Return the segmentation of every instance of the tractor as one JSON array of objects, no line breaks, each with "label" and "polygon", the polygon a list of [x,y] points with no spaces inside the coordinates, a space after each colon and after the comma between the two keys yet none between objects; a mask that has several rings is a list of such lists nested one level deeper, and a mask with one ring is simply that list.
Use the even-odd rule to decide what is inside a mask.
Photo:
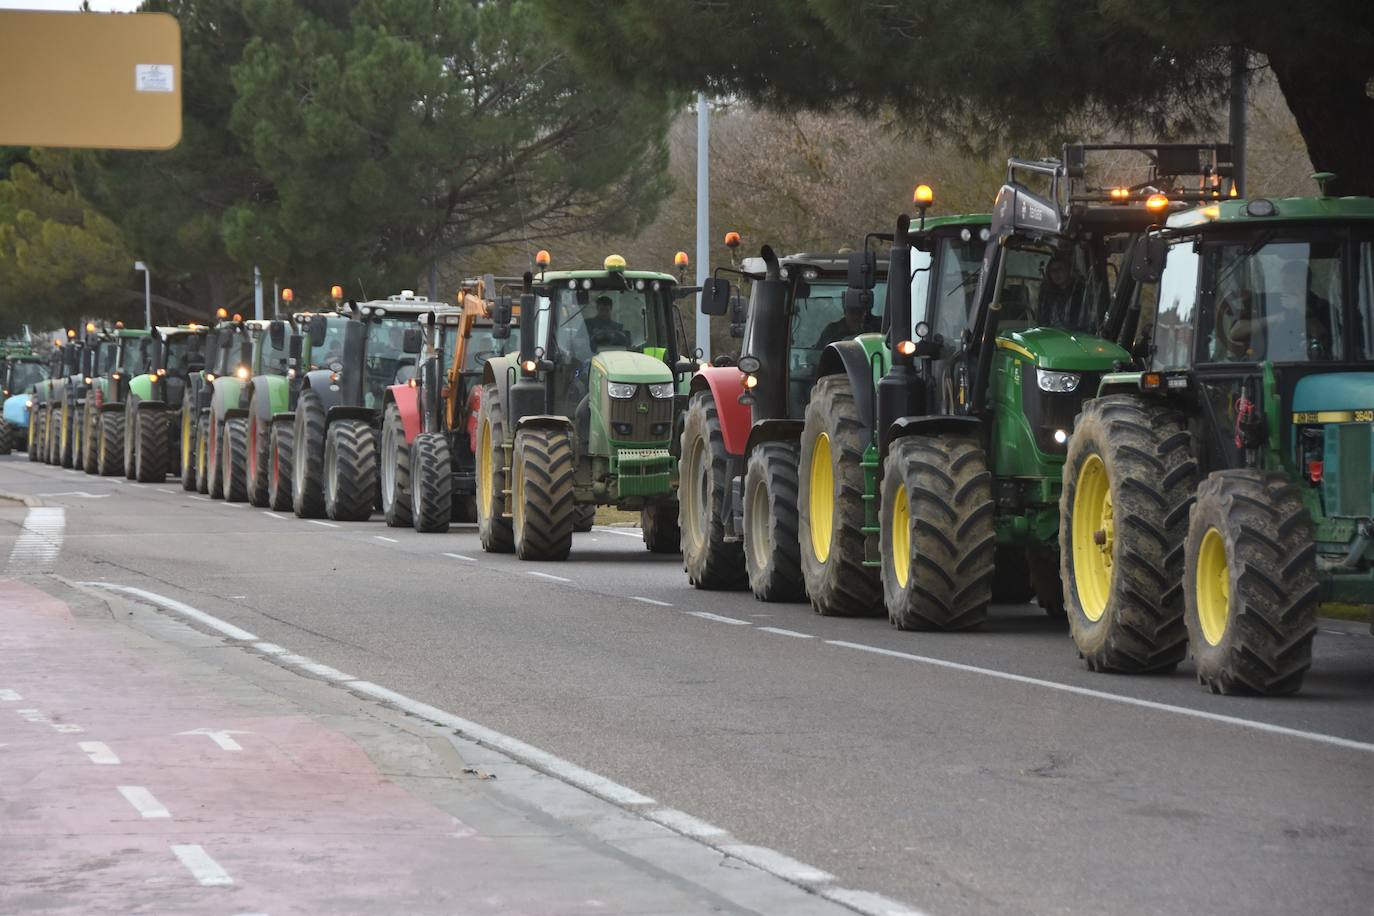
[{"label": "tractor", "polygon": [[[798,444],[820,354],[834,338],[878,329],[880,318],[868,301],[845,325],[846,254],[796,254],[779,259],[769,246],[763,246],[760,258],[745,258],[740,276],[752,282],[748,307],[741,326],[740,300],[731,293],[728,281],[713,278],[703,290],[702,312],[721,316],[734,307],[730,331],[743,339],[737,364],[722,360],[697,372],[691,380],[689,400],[682,425],[680,491],[684,567],[694,587],[709,589],[750,587],[756,598],[773,602],[804,598],[798,541],[797,494]],[[728,233],[725,244],[732,249],[739,245],[738,233]],[[880,283],[876,300],[879,310],[885,301]],[[865,339],[875,343],[880,337],[869,333]]]},{"label": "tractor", "polygon": [[169,473],[179,473],[174,460],[180,457],[176,445],[181,439],[180,423],[190,375],[204,370],[208,328],[196,325],[173,327],[156,326],[147,340],[146,371],[130,379],[125,404],[124,439],[124,469],[127,477],[141,482],[162,482]]},{"label": "tractor", "polygon": [[75,339],[75,331],[69,331],[66,338],[59,337],[54,340],[54,346],[47,358],[47,377],[33,385],[32,403],[29,408],[30,420],[28,434],[28,457],[31,462],[48,461],[50,431],[53,426],[53,405],[57,402],[62,381],[70,374],[79,370],[81,347]]},{"label": "tractor", "polygon": [[1319,602],[1374,605],[1374,270],[1374,198],[1328,196],[1329,173],[1318,173],[1319,197],[1279,199],[1227,197],[1171,216],[1135,244],[1130,269],[1141,285],[1140,308],[1147,346],[1139,366],[1104,376],[1072,432],[1063,471],[1060,542],[1070,628],[1079,653],[1092,671],[1168,672],[1191,653],[1199,682],[1214,693],[1280,695],[1298,692],[1309,667]]},{"label": "tractor", "polygon": [[35,386],[49,378],[49,366],[42,359],[25,345],[8,350],[0,369],[0,381],[3,385],[3,417],[0,421],[0,454],[9,454],[13,449],[25,450],[29,439],[30,411],[34,397]]},{"label": "tractor", "polygon": [[[644,542],[650,551],[668,553],[678,551],[677,462],[671,448],[685,396],[681,394],[696,363],[680,356],[675,326],[678,279],[664,272],[629,270],[620,255],[608,255],[601,270],[550,271],[548,251],[536,255],[538,274],[525,275],[520,302],[519,353],[490,358],[483,369],[484,386],[477,418],[477,517],[481,543],[486,552],[514,552],[522,559],[563,560],[569,555],[575,525],[588,506],[609,505],[640,511]],[[411,475],[417,480],[432,473],[436,439],[421,435],[411,453]],[[680,251],[674,261],[685,272],[687,256]],[[511,316],[503,314],[497,327],[507,326]]]},{"label": "tractor", "polygon": [[49,418],[45,425],[45,460],[50,464],[70,468],[81,468],[84,457],[81,439],[87,391],[101,362],[99,356],[102,349],[108,363],[117,355],[117,343],[92,322],[86,325],[84,334],[78,337],[76,331],[68,330],[70,359],[63,371],[69,374],[55,381],[51,389],[48,408]]},{"label": "tractor", "polygon": [[[383,299],[348,304],[352,318],[343,324],[340,357],[323,368],[310,371],[302,381],[294,414],[292,470],[293,509],[299,517],[313,518],[325,515],[336,521],[367,521],[380,498],[378,449],[386,396],[393,384],[408,384],[415,376],[417,359],[424,345],[424,327],[456,311],[453,306],[416,296],[411,290]],[[328,323],[323,314],[312,319],[309,330],[312,346],[325,346]]]},{"label": "tractor", "polygon": [[[457,296],[461,312],[445,314],[433,330],[413,380],[389,388],[382,429],[381,472],[382,510],[388,526],[413,526],[418,532],[444,532],[452,521],[475,521],[475,434],[484,366],[492,357],[505,355],[510,348],[510,323],[495,321],[492,313],[512,310],[509,295],[491,300],[499,286],[520,282],[487,277],[465,281]],[[432,459],[424,464],[425,477],[416,479],[411,473],[410,454],[419,435],[433,436],[421,448],[429,448]]]},{"label": "tractor", "polygon": [[75,449],[80,458],[80,466],[86,473],[107,476],[122,474],[124,470],[125,446],[125,403],[131,379],[146,372],[150,338],[149,331],[141,329],[125,329],[122,322],[116,322],[114,330],[104,335],[95,351],[96,362],[92,365]]},{"label": "tractor", "polygon": [[[958,631],[982,625],[991,603],[1037,600],[1049,617],[1063,619],[1063,588],[1058,576],[1059,489],[1068,435],[1074,419],[1103,376],[1132,363],[1138,312],[1131,309],[1133,280],[1116,269],[1130,242],[1170,210],[1229,192],[1230,148],[1223,145],[1070,144],[1060,160],[1009,160],[1007,181],[997,196],[985,245],[981,230],[912,238],[907,217],[900,218],[889,255],[889,365],[879,372],[847,342],[831,346],[822,363],[802,442],[802,565],[813,606],[821,613],[882,613],[899,629]],[[1114,170],[1143,169],[1144,179],[1128,186],[1097,186],[1105,159]],[[868,251],[855,255],[857,287],[872,281]],[[923,224],[934,195],[923,185],[914,198]]]}]

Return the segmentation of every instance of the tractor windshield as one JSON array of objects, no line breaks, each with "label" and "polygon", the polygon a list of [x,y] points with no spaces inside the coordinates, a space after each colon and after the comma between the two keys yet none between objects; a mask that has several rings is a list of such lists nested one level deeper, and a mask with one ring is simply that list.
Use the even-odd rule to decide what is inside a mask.
[{"label": "tractor windshield", "polygon": [[146,372],[148,363],[147,352],[150,338],[144,337],[128,337],[121,340],[122,357],[120,368],[123,374],[129,377],[140,375]]},{"label": "tractor windshield", "polygon": [[847,283],[844,277],[819,277],[800,281],[802,285],[793,301],[790,341],[790,375],[793,383],[804,383],[807,391],[814,380],[817,364],[823,351],[829,344],[881,329],[881,315],[886,303],[886,281],[879,281],[873,291],[873,305],[870,312],[846,311],[842,305]]},{"label": "tractor windshield", "polygon": [[514,349],[513,337],[502,340],[494,339],[492,335],[493,329],[492,325],[474,325],[470,330],[465,353],[464,364],[460,371],[464,373],[480,374],[486,364],[491,358],[502,355]]},{"label": "tractor windshield", "polygon": [[163,350],[163,367],[170,376],[185,376],[192,358],[203,363],[204,336],[199,334],[182,334],[169,337],[165,340]]},{"label": "tractor windshield", "polygon": [[[541,296],[536,324],[537,340],[546,346],[551,334],[556,351],[577,362],[585,362],[598,352],[613,350],[631,350],[641,352],[656,352],[665,358],[671,347],[671,326],[669,320],[672,283],[658,280],[627,280],[631,288],[623,289],[617,281],[615,288],[555,287],[553,303]],[[550,321],[555,315],[557,323],[550,327]]]},{"label": "tractor windshield", "polygon": [[260,333],[259,344],[261,350],[259,361],[259,371],[264,375],[285,376],[288,369],[290,334],[283,334],[281,346],[277,347],[273,344],[270,330],[265,330]]},{"label": "tractor windshield", "polygon": [[103,374],[110,372],[115,368],[119,347],[119,340],[106,340],[100,342],[96,355],[97,365],[95,369],[96,373]]},{"label": "tractor windshield", "polygon": [[[344,334],[349,319],[336,315],[330,315],[325,317],[325,334],[323,343],[318,346],[310,345],[308,357],[308,369],[329,368],[342,361]],[[305,343],[309,344],[308,336]]]},{"label": "tractor windshield", "polygon": [[[1368,358],[1374,349],[1370,344],[1372,328],[1368,295],[1360,296],[1360,307],[1353,312],[1354,328],[1346,328],[1346,240],[1334,234],[1270,235],[1204,244],[1201,256],[1202,293],[1198,298],[1196,360],[1200,362],[1303,362]],[[1369,242],[1361,242],[1356,262],[1368,261]]]},{"label": "tractor windshield", "polygon": [[367,322],[364,394],[364,405],[368,407],[379,407],[383,402],[386,389],[392,385],[405,382],[401,370],[405,367],[413,368],[416,364],[416,354],[404,354],[404,333],[406,329],[419,327],[414,316],[407,315],[403,317],[391,317],[371,318]]},{"label": "tractor windshield", "polygon": [[1061,328],[1068,331],[1093,332],[1097,325],[1097,310],[1088,293],[1089,285],[1084,252],[1076,247],[1066,249],[1027,245],[1023,247],[1009,247],[1005,256],[1005,272],[999,296],[1002,311],[998,323],[999,330],[1012,330],[1036,326]]},{"label": "tractor windshield", "polygon": [[21,393],[26,391],[33,385],[48,378],[49,374],[47,367],[43,363],[22,361],[11,364],[7,388],[12,393]]},{"label": "tractor windshield", "polygon": [[962,333],[970,323],[970,312],[976,295],[983,254],[982,240],[967,242],[953,236],[940,237],[934,254],[913,250],[912,306],[913,324],[922,321],[930,322],[932,334],[942,336],[947,354],[958,346]]}]

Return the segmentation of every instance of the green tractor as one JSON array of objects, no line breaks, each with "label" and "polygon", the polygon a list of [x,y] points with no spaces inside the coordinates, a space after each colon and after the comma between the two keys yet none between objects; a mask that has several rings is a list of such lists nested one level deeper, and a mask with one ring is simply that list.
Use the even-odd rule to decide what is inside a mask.
[{"label": "green tractor", "polygon": [[[685,396],[679,394],[696,364],[680,356],[674,322],[678,280],[668,273],[629,270],[618,254],[607,257],[601,270],[547,271],[547,252],[539,253],[540,274],[526,276],[520,302],[519,354],[497,356],[486,362],[477,425],[477,511],[480,540],[486,552],[514,552],[522,559],[563,560],[570,552],[575,524],[590,506],[611,505],[640,512],[646,546],[654,552],[675,553],[679,547],[676,458],[670,449]],[[419,477],[433,458],[429,437],[419,436],[411,453],[411,474]]]},{"label": "green tractor", "polygon": [[34,385],[31,404],[27,454],[30,462],[48,462],[49,444],[52,429],[55,424],[54,415],[54,406],[59,403],[61,386],[67,377],[80,371],[82,346],[75,338],[75,331],[69,331],[66,338],[55,338],[53,349],[47,357],[47,377]]},{"label": "green tractor", "polygon": [[149,331],[140,329],[127,329],[117,321],[113,330],[88,331],[88,337],[94,337],[96,342],[89,354],[86,375],[83,379],[84,395],[79,402],[79,415],[73,431],[73,466],[93,475],[110,476],[123,473],[124,441],[124,402],[130,378],[144,371]]},{"label": "green tractor", "polygon": [[35,387],[49,378],[49,365],[25,343],[8,348],[0,365],[0,385],[3,389],[3,415],[0,419],[0,454],[8,454],[15,449],[23,450],[27,447]]},{"label": "green tractor", "polygon": [[169,473],[179,473],[174,460],[180,457],[176,445],[181,439],[180,423],[182,403],[185,398],[191,374],[203,370],[208,328],[196,324],[176,327],[155,327],[147,340],[146,371],[130,379],[125,404],[124,437],[124,467],[127,478],[142,482],[162,482]]},{"label": "green tractor", "polygon": [[[878,367],[839,344],[823,365],[803,439],[803,568],[814,608],[823,613],[860,614],[883,610],[899,629],[962,631],[983,624],[990,604],[1037,601],[1051,618],[1064,616],[1057,550],[1060,487],[1066,444],[1075,418],[1103,376],[1131,364],[1136,321],[1132,279],[1116,267],[1133,240],[1169,210],[1228,191],[1230,148],[1215,144],[1167,145],[1066,145],[1062,160],[1010,160],[1007,183],[999,190],[984,246],[980,229],[913,237],[903,216],[889,256],[889,366]],[[1142,180],[1125,186],[1096,186],[1104,158],[1119,172],[1134,166]],[[858,279],[869,283],[865,252],[856,254]],[[932,198],[928,191],[915,200],[923,215]]]},{"label": "green tractor", "polygon": [[1073,431],[1063,472],[1061,549],[1072,636],[1089,669],[1101,671],[1170,671],[1191,651],[1199,681],[1213,692],[1279,695],[1297,692],[1309,667],[1319,602],[1374,603],[1374,199],[1328,197],[1325,186],[1334,176],[1318,173],[1319,198],[1226,199],[1174,215],[1135,245],[1130,268],[1141,284],[1148,351],[1137,371],[1108,373]]}]

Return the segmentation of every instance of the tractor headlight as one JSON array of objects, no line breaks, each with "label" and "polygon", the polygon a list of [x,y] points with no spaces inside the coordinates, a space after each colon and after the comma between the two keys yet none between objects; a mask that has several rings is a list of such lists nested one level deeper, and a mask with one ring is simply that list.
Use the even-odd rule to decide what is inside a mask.
[{"label": "tractor headlight", "polygon": [[670,382],[656,383],[647,386],[652,397],[660,399],[666,399],[674,397],[674,385]]},{"label": "tractor headlight", "polygon": [[637,389],[637,384],[631,383],[608,382],[607,387],[608,393],[611,398],[620,399],[629,399],[635,396]]},{"label": "tractor headlight", "polygon": [[1052,393],[1070,393],[1076,390],[1080,381],[1080,375],[1076,373],[1052,371],[1037,368],[1037,383],[1040,390]]}]

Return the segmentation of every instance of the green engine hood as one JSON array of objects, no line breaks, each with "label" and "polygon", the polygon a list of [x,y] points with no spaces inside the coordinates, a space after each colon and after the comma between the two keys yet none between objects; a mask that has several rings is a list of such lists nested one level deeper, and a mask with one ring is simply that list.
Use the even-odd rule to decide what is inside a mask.
[{"label": "green engine hood", "polygon": [[662,359],[651,355],[630,351],[603,351],[595,356],[592,361],[593,368],[599,370],[611,381],[646,384],[672,381],[672,372]]},{"label": "green engine hood", "polygon": [[1118,362],[1127,362],[1131,359],[1128,352],[1116,344],[1092,335],[1047,327],[1010,331],[999,335],[999,345],[1014,344],[1010,349],[1018,351],[1034,360],[1037,366],[1051,370],[1076,371],[1109,371]]},{"label": "green engine hood", "polygon": [[1331,373],[1308,375],[1298,380],[1294,388],[1292,408],[1294,412],[1317,412],[1363,410],[1374,409],[1374,372],[1335,372]]}]

